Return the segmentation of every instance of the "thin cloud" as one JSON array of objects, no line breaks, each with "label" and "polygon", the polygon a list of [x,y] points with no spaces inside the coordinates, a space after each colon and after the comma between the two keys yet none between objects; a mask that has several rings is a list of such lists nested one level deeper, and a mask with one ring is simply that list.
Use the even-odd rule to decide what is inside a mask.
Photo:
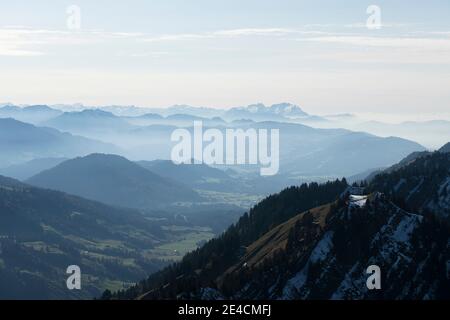
[{"label": "thin cloud", "polygon": [[[147,42],[184,41],[198,41],[212,39],[223,39],[253,37],[257,38],[262,37],[295,41],[303,41],[327,44],[339,44],[353,46],[388,48],[403,48],[423,51],[448,52],[450,48],[449,31],[442,31],[425,34],[413,34],[409,33],[398,36],[368,36],[360,33],[338,32],[330,32],[322,30],[307,29],[315,25],[309,25],[301,28],[241,28],[221,30],[201,33],[186,33],[152,36],[148,34],[137,32],[109,32],[101,30],[51,30],[12,26],[0,28],[0,56],[36,56],[46,54],[52,46],[64,46],[108,43],[133,46],[137,43],[130,41]],[[140,48],[134,57],[152,55],[147,53],[147,49]]]},{"label": "thin cloud", "polygon": [[172,55],[172,53],[171,52],[161,51],[154,51],[150,52],[146,52],[134,53],[124,55],[122,56],[126,56],[134,58],[139,58],[154,57],[158,57]]},{"label": "thin cloud", "polygon": [[355,46],[374,47],[399,48],[405,48],[427,50],[431,49],[436,50],[450,50],[450,39],[446,38],[430,38],[398,37],[352,36],[326,36],[322,37],[298,38],[297,41],[306,41],[324,43],[328,43],[343,44]]},{"label": "thin cloud", "polygon": [[288,34],[296,33],[297,31],[292,29],[280,28],[245,28],[241,29],[235,29],[218,31],[214,32],[214,35],[219,36],[280,36]]},{"label": "thin cloud", "polygon": [[73,30],[57,30],[37,29],[19,26],[8,26],[0,28],[0,56],[11,56],[24,57],[45,55],[50,45],[77,45],[128,39],[143,36],[143,34],[139,33],[109,32],[98,30]]},{"label": "thin cloud", "polygon": [[198,40],[205,39],[226,38],[235,37],[258,36],[281,36],[295,32],[295,30],[280,28],[243,28],[237,29],[222,30],[211,32],[200,33],[178,34],[164,35],[148,38],[143,41],[150,42],[170,41],[185,40]]},{"label": "thin cloud", "polygon": [[[337,29],[346,28],[363,29],[367,29],[367,25],[366,22],[354,22],[356,23],[342,24],[308,24],[303,27],[308,28],[320,28],[324,29],[329,28]],[[402,23],[390,22],[386,22],[388,23],[383,23],[379,26],[382,28],[401,28],[414,26],[411,24]]]},{"label": "thin cloud", "polygon": [[[413,26],[411,24],[399,23],[381,23],[380,26],[380,28],[401,28]],[[359,29],[364,28],[362,29],[367,29],[367,23],[363,23],[359,22],[357,23],[347,24],[343,25],[343,27],[348,28],[355,28]]]},{"label": "thin cloud", "polygon": [[15,48],[2,47],[2,45],[0,45],[0,56],[22,57],[31,57],[44,55],[44,53],[43,52],[27,50],[22,50]]},{"label": "thin cloud", "polygon": [[251,37],[283,37],[293,35],[332,35],[337,33],[328,32],[317,30],[291,29],[287,28],[240,28],[236,29],[221,30],[210,32],[201,33],[177,34],[164,35],[153,37],[145,38],[144,42],[156,42],[184,40],[192,40],[213,39],[228,38]]},{"label": "thin cloud", "polygon": [[204,39],[213,38],[215,37],[211,34],[174,34],[170,35],[161,35],[161,36],[146,38],[142,40],[145,42],[155,42],[168,41],[187,40],[191,40]]}]

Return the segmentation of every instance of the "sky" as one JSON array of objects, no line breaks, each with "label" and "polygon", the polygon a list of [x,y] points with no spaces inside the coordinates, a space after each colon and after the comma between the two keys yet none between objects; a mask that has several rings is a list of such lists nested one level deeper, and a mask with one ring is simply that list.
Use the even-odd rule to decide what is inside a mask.
[{"label": "sky", "polygon": [[350,113],[381,114],[386,117],[410,119],[450,119],[450,1],[400,1],[365,1],[221,0],[151,0],[105,1],[0,0],[0,103],[33,104],[82,103],[88,105],[134,105],[146,107],[161,107],[179,104],[225,108],[261,102],[268,104],[283,102],[295,103],[314,114]]}]

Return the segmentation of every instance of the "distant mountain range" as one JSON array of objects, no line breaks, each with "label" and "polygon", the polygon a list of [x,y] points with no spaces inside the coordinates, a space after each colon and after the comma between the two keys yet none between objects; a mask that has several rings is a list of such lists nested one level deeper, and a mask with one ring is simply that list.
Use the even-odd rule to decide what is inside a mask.
[{"label": "distant mountain range", "polygon": [[85,157],[77,158],[63,162],[55,167],[40,173],[28,179],[27,183],[40,187],[57,190],[114,205],[133,208],[155,209],[164,204],[179,202],[191,202],[200,201],[201,197],[189,187],[158,175],[120,156],[101,154],[92,154]]},{"label": "distant mountain range", "polygon": [[291,118],[305,118],[310,116],[299,107],[299,106],[288,103],[282,103],[273,105],[268,107],[261,103],[258,104],[250,105],[246,107],[240,107],[232,108],[223,113],[223,117],[228,120],[250,119],[256,121],[277,121],[288,120]]},{"label": "distant mountain range", "polygon": [[208,118],[185,114],[177,114],[169,115],[164,117],[158,114],[152,113],[148,113],[141,116],[133,117],[125,117],[126,121],[133,125],[145,126],[158,125],[162,125],[182,127],[188,127],[193,125],[194,121],[201,121],[203,125],[210,126],[225,126],[229,125],[226,121],[219,117]]},{"label": "distant mountain range", "polygon": [[[317,129],[298,124],[269,121],[264,122],[240,121],[218,126],[204,126],[204,130],[211,128],[220,130],[224,135],[227,128],[238,128],[243,130],[254,129],[278,129],[280,134],[280,174],[292,179],[307,179],[311,177],[340,177],[355,174],[373,168],[390,166],[412,152],[426,150],[423,146],[408,140],[394,137],[383,138],[360,132],[356,132],[340,129]],[[117,137],[118,144],[123,148],[127,148],[125,154],[132,159],[170,159],[171,149],[175,144],[170,138],[172,132],[178,127],[163,125],[153,125],[121,133]],[[255,172],[259,170],[259,165],[245,168]],[[187,129],[193,134],[193,129],[191,124]]]},{"label": "distant mountain range", "polygon": [[17,120],[34,124],[38,124],[58,116],[63,112],[45,105],[34,105],[21,108],[13,105],[7,105],[0,108],[0,118],[13,118]]},{"label": "distant mountain range", "polygon": [[[186,256],[182,261],[154,274],[130,289],[113,293],[105,291],[103,299],[232,299],[236,300],[277,299],[450,299],[448,272],[449,256],[448,245],[450,237],[448,214],[450,207],[450,153],[436,152],[416,159],[396,170],[380,174],[367,186],[349,187],[345,180],[319,185],[313,184],[288,189],[269,197],[254,207],[220,237],[209,242],[200,249]],[[381,290],[369,290],[366,284],[368,266],[377,265],[381,272]]]},{"label": "distant mountain range", "polygon": [[88,109],[77,112],[66,112],[43,123],[46,126],[52,127],[58,130],[72,132],[70,133],[81,135],[86,135],[91,137],[97,134],[101,138],[110,132],[115,132],[127,129],[131,129],[132,126],[125,120],[109,112],[98,109]]},{"label": "distant mountain range", "polygon": [[169,179],[161,177],[122,157],[114,155],[98,154],[91,155],[66,161],[53,168],[42,172],[30,178],[26,181],[35,186],[57,190],[114,205],[135,208],[156,208],[162,204],[199,201],[201,198],[196,192],[185,186]]},{"label": "distant mountain range", "polygon": [[[424,147],[411,141],[393,137],[382,138],[360,132],[353,132],[341,129],[317,129],[300,124],[275,121],[236,120],[228,123],[221,118],[204,119],[204,129],[215,128],[223,132],[228,128],[251,129],[280,129],[280,177],[275,178],[287,180],[284,184],[277,183],[276,186],[285,186],[302,181],[320,178],[349,176],[373,168],[390,166],[413,151],[424,151]],[[73,157],[95,152],[116,153],[133,160],[142,160],[169,159],[174,142],[170,139],[172,132],[180,126],[192,130],[193,121],[203,119],[198,116],[175,114],[162,117],[152,115],[132,118],[120,117],[102,110],[85,110],[80,112],[66,112],[44,123],[75,135],[83,135],[92,140],[100,140],[111,144],[97,147],[85,146],[82,152],[78,146],[72,147],[66,143],[68,153],[53,147],[49,148],[44,146],[52,143],[50,137],[37,144],[21,145],[23,151],[13,153],[7,152],[2,156],[14,157],[0,161],[0,168],[38,158],[53,157]],[[269,107],[258,105],[252,107],[232,109],[237,112],[286,115],[302,115],[302,111],[296,106],[288,104],[282,104]],[[49,132],[49,128],[33,127],[28,125],[29,141],[36,139],[30,129]],[[132,121],[149,121],[155,124],[143,126]],[[244,169],[256,172],[260,167],[254,166]],[[54,134],[65,135],[54,129]],[[85,139],[86,144],[95,142]],[[20,129],[25,132],[25,123]],[[66,134],[66,140],[71,136]],[[17,121],[15,126],[20,127]],[[15,147],[20,146],[14,142]],[[15,121],[3,119],[3,121]]]},{"label": "distant mountain range", "polygon": [[19,180],[23,181],[45,170],[52,168],[65,161],[69,159],[65,158],[38,158],[27,162],[14,165],[4,168],[0,168],[0,175],[10,177]]},{"label": "distant mountain range", "polygon": [[[325,181],[331,178],[350,176],[375,168],[389,167],[413,151],[423,152],[425,148],[415,142],[393,137],[382,138],[361,132],[354,132],[342,129],[319,129],[296,123],[285,122],[310,116],[297,106],[286,102],[268,107],[261,104],[244,107],[233,108],[227,111],[238,119],[232,121],[219,117],[206,117],[189,113],[197,108],[185,106],[172,107],[166,114],[148,113],[149,109],[145,109],[146,113],[136,116],[123,116],[130,110],[136,111],[136,107],[108,107],[108,111],[101,109],[87,109],[79,111],[67,111],[41,123],[57,129],[33,126],[10,119],[0,119],[0,131],[8,131],[0,140],[0,144],[4,151],[0,156],[0,173],[20,179],[27,179],[43,170],[53,167],[51,163],[45,164],[45,160],[33,168],[34,164],[25,162],[43,158],[70,158],[95,153],[104,153],[121,155],[131,160],[144,160],[169,159],[174,142],[170,138],[173,131],[180,127],[186,128],[192,132],[193,121],[203,121],[204,129],[213,128],[218,129],[224,133],[227,128],[237,129],[280,129],[280,170],[275,177],[259,177],[260,166],[221,166],[222,174],[228,175],[219,179],[203,171],[207,167],[196,166],[192,168],[184,166],[182,171],[185,175],[198,169],[207,175],[193,179],[180,179],[185,176],[178,171],[181,167],[160,169],[177,184],[181,184],[190,189],[197,189],[238,194],[266,195],[288,186],[310,181]],[[84,193],[75,193],[90,198],[103,201],[110,200],[106,195],[102,198]],[[60,185],[53,185],[57,189],[71,192],[76,190],[64,188]],[[49,107],[33,107],[34,110],[48,112]],[[256,121],[266,117],[280,121]],[[217,110],[216,114],[226,117],[224,110]],[[127,202],[120,201],[112,204],[128,205]],[[14,169],[23,170],[23,174],[15,172]],[[186,196],[179,201],[184,201],[191,198]],[[231,167],[231,172],[223,173]],[[180,173],[174,176],[171,171]],[[9,106],[8,108],[26,110]],[[209,109],[199,108],[204,111]]]},{"label": "distant mountain range", "polygon": [[37,127],[33,125],[15,120],[10,118],[0,119],[0,156],[0,167],[5,167],[38,158],[59,157],[71,157],[89,154],[95,152],[107,152],[118,153],[118,148],[113,145],[79,136],[75,136],[68,133],[63,133],[53,128],[41,127]]},{"label": "distant mountain range", "polygon": [[[224,110],[225,109],[202,107],[196,107],[185,105],[176,105],[166,108],[149,108],[127,107],[122,107],[118,106],[114,107],[102,107],[103,110],[109,111],[118,115],[127,116],[140,116],[146,113],[152,113],[164,116],[169,116],[178,114],[182,114],[206,118],[221,117],[228,120],[243,119],[257,117],[261,117],[260,120],[275,120],[286,119],[290,117],[306,117],[310,116],[298,106],[290,103],[281,103],[268,106],[261,103],[244,106],[234,107]],[[272,118],[274,117],[278,117],[278,119]]]},{"label": "distant mountain range", "polygon": [[81,127],[91,128],[91,122],[95,122],[101,129],[103,125],[112,125],[119,130],[126,126],[125,119],[129,123],[139,125],[166,124],[166,125],[187,126],[192,125],[193,121],[203,121],[207,125],[226,125],[226,121],[230,121],[246,119],[254,121],[285,121],[289,122],[292,119],[303,119],[303,121],[325,119],[315,116],[311,116],[302,110],[299,106],[288,103],[275,104],[271,106],[266,106],[260,103],[243,107],[237,107],[226,110],[201,108],[197,108],[184,106],[176,106],[166,109],[140,109],[134,108],[135,112],[131,112],[132,116],[124,116],[123,110],[112,107],[89,109],[79,111],[65,112],[42,124],[63,130],[67,130],[78,134]]},{"label": "distant mountain range", "polygon": [[267,121],[254,123],[242,124],[241,129],[246,130],[250,128],[259,129],[278,129],[280,134],[280,170],[279,174],[298,179],[316,176],[340,177],[358,173],[371,168],[385,167],[395,163],[412,152],[426,150],[423,146],[411,141],[395,137],[383,138],[360,132],[354,132],[341,129],[317,129],[299,124],[272,122]]},{"label": "distant mountain range", "polygon": [[[269,106],[259,103],[243,107],[235,107],[228,109],[224,109],[201,107],[195,107],[184,105],[176,105],[166,108],[143,108],[132,106],[115,106],[93,107],[78,105],[72,107],[63,105],[47,106],[35,106],[19,107],[12,105],[8,105],[0,108],[0,117],[10,117],[17,118],[24,117],[22,120],[38,124],[64,114],[64,118],[68,117],[67,121],[73,121],[77,118],[72,117],[86,112],[101,111],[113,114],[119,117],[143,117],[148,114],[163,116],[170,120],[182,115],[197,117],[198,119],[205,118],[210,119],[215,117],[224,119],[230,121],[244,119],[251,119],[255,121],[287,121],[291,119],[296,119],[322,121],[326,121],[326,119],[321,117],[310,115],[304,111],[297,105],[285,102]],[[38,111],[43,113],[36,117]]]},{"label": "distant mountain range", "polygon": [[410,121],[392,124],[393,123],[385,123],[378,121],[367,121],[359,119],[356,117],[325,117],[329,120],[328,122],[320,121],[305,123],[315,127],[326,128],[343,128],[355,131],[362,131],[383,137],[396,136],[415,141],[431,149],[436,149],[448,141],[448,137],[450,136],[450,121],[444,120],[420,121]]}]

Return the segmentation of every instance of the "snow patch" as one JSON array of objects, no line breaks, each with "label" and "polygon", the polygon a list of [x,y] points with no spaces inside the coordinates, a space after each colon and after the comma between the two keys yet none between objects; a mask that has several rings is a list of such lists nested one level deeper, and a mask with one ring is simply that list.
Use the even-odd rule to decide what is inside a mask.
[{"label": "snow patch", "polygon": [[327,231],[323,236],[319,242],[317,243],[304,267],[295,276],[288,280],[283,290],[281,299],[291,299],[295,298],[299,291],[305,284],[308,278],[308,273],[310,265],[321,261],[325,260],[329,253],[330,253],[333,246],[332,240],[334,233],[331,231]]},{"label": "snow patch", "polygon": [[223,300],[224,298],[222,294],[217,290],[209,287],[205,287],[207,288],[202,288],[200,293],[201,295],[201,300]]},{"label": "snow patch", "polygon": [[413,195],[420,189],[424,181],[424,179],[422,176],[419,182],[409,193],[406,198],[406,201],[408,201],[411,197]]},{"label": "snow patch", "polygon": [[288,280],[284,288],[283,289],[282,295],[280,299],[285,300],[294,299],[299,289],[304,286],[307,280],[307,276],[309,269],[309,261],[308,261],[302,270],[295,275],[295,276]]},{"label": "snow patch", "polygon": [[394,192],[398,192],[399,188],[405,183],[406,183],[406,179],[402,178],[401,178],[397,184],[395,185],[393,189],[394,189]]},{"label": "snow patch", "polygon": [[363,283],[363,275],[361,275],[361,271],[358,275],[356,271],[360,269],[359,261],[353,265],[353,266],[345,275],[342,281],[336,290],[333,294],[330,299],[333,300],[344,300],[349,294],[353,297],[361,295],[360,288],[364,288]]},{"label": "snow patch", "polygon": [[322,238],[317,244],[310,256],[309,262],[310,261],[312,263],[316,263],[325,260],[328,254],[331,250],[333,246],[332,240],[333,236],[333,232],[331,231],[327,231]]},{"label": "snow patch", "polygon": [[398,242],[405,242],[409,241],[411,235],[418,224],[418,219],[414,216],[405,216],[400,222],[394,232],[392,236],[393,239]]},{"label": "snow patch", "polygon": [[367,201],[368,196],[366,195],[350,195],[349,200],[349,206],[352,207],[364,207]]}]

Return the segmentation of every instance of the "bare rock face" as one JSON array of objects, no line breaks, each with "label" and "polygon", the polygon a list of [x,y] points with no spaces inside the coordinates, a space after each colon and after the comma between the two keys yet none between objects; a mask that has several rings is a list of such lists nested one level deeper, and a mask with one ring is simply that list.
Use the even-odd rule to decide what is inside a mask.
[{"label": "bare rock face", "polygon": [[[321,225],[322,213],[315,210],[302,214],[296,223],[288,222],[292,227],[286,230],[289,235],[283,251],[261,257],[260,261],[252,261],[251,257],[269,249],[262,246],[242,258],[251,260],[251,268],[247,270],[236,269],[227,275],[222,288],[226,292],[235,292],[230,298],[261,299],[425,299],[442,298],[448,288],[447,270],[448,252],[447,248],[448,231],[433,219],[405,211],[397,206],[380,193],[375,193],[363,199],[366,203],[362,204],[362,196],[358,196],[358,200],[339,203],[329,206],[325,219],[325,224]],[[368,278],[367,269],[371,265],[379,266],[381,273],[381,290],[369,290],[366,284]],[[308,232],[317,233],[308,239],[309,243],[304,239]],[[239,283],[238,288],[231,288],[229,283]],[[277,247],[276,240],[265,245]],[[283,239],[279,236],[273,239]]]}]

